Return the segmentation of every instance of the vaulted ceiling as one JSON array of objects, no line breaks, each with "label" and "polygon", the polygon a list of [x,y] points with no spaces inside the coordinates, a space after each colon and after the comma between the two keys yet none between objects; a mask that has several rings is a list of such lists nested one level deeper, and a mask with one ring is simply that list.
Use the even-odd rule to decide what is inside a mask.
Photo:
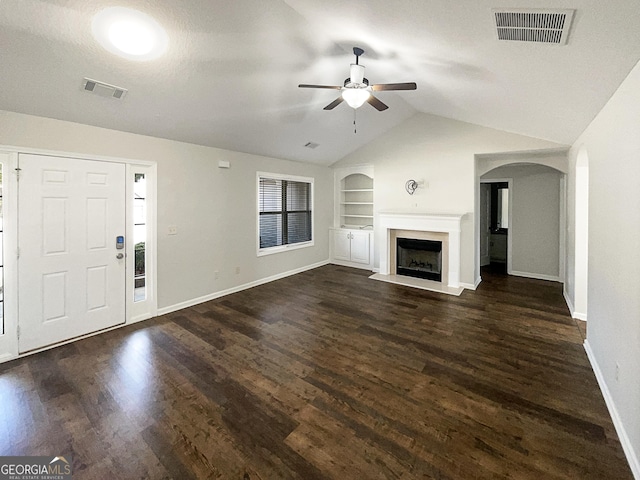
[{"label": "vaulted ceiling", "polygon": [[[635,0],[556,0],[552,1],[494,0],[359,0],[245,0],[223,1],[125,0],[122,5],[148,13],[164,26],[169,36],[169,49],[162,58],[146,62],[125,60],[104,50],[91,35],[92,16],[112,3],[98,0],[4,0],[0,2],[0,109],[8,110],[244,152],[329,165],[420,111],[570,145],[599,111],[640,58],[640,4]],[[559,46],[497,40],[492,12],[495,7],[576,9],[567,45]],[[354,134],[354,111],[344,103],[329,112],[322,108],[336,98],[338,91],[297,89],[298,83],[340,84],[349,74],[353,45],[366,50],[361,60],[372,83],[416,81],[417,91],[378,93],[378,97],[391,107],[380,113],[366,104],[355,112],[358,132]],[[129,89],[123,101],[91,95],[82,89],[83,76]],[[309,140],[320,145],[315,150],[303,147]]]}]

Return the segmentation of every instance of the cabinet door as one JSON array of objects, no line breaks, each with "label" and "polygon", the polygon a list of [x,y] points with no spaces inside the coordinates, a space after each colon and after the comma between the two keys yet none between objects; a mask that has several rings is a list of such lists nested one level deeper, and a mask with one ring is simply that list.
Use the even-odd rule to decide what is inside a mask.
[{"label": "cabinet door", "polygon": [[333,257],[340,260],[349,261],[351,253],[350,236],[350,232],[346,230],[333,230]]},{"label": "cabinet door", "polygon": [[370,247],[369,249],[370,236],[369,232],[353,231],[351,234],[351,261],[356,263],[369,264],[370,260]]}]

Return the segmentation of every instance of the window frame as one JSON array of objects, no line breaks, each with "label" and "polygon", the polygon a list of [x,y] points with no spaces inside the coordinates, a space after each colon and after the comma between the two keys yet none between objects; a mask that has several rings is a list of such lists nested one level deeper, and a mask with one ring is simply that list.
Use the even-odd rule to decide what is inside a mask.
[{"label": "window frame", "polygon": [[[268,255],[279,253],[286,251],[315,246],[315,226],[314,217],[315,213],[314,194],[314,178],[258,171],[256,175],[256,252],[258,257]],[[260,246],[260,179],[267,179],[283,181],[291,181],[305,183],[309,184],[310,188],[311,231],[311,240],[307,241],[262,248]]]}]

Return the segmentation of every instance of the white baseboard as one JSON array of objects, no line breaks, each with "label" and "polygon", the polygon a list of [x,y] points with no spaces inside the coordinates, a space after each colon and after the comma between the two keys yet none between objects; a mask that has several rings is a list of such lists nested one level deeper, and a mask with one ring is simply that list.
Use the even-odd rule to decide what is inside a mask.
[{"label": "white baseboard", "polygon": [[567,292],[563,288],[563,296],[568,307],[572,318],[583,321],[587,321],[587,315],[583,313],[577,312],[576,313],[575,308]]},{"label": "white baseboard", "polygon": [[325,260],[317,263],[264,278],[227,289],[189,300],[165,307],[159,308],[157,312],[158,316],[170,313],[199,304],[234,293],[277,280],[323,266],[329,264],[330,260]]},{"label": "white baseboard", "polygon": [[612,396],[608,388],[588,340],[584,340],[584,347],[602,393],[607,407],[611,416],[614,426],[619,438],[622,447],[630,466],[633,475],[636,480],[640,480],[640,462],[632,444],[627,434],[621,419],[618,413]]},{"label": "white baseboard", "polygon": [[17,358],[17,355],[7,353],[0,355],[0,363],[1,363]]},{"label": "white baseboard", "polygon": [[335,265],[348,267],[366,270],[371,271],[373,271],[372,267],[368,264],[362,264],[351,262],[334,259],[332,259],[328,262]]},{"label": "white baseboard", "polygon": [[570,297],[569,296],[566,290],[567,289],[563,289],[563,296],[572,317],[573,319],[574,313],[574,307]]},{"label": "white baseboard", "polygon": [[126,324],[128,325],[140,322],[146,320],[147,320],[156,316],[155,314],[148,313],[144,313],[146,314],[139,315],[130,319]]},{"label": "white baseboard", "polygon": [[512,271],[508,273],[510,275],[528,278],[536,279],[541,280],[552,281],[562,283],[560,276],[555,276],[543,274],[524,272],[516,271]]},{"label": "white baseboard", "polygon": [[478,276],[475,280],[474,284],[468,283],[460,282],[460,286],[466,289],[474,290],[475,291],[482,280],[480,276]]}]

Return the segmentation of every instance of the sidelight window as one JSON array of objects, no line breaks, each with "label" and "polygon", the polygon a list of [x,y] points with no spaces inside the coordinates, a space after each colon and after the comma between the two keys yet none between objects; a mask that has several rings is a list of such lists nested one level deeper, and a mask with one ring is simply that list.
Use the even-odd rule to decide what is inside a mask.
[{"label": "sidelight window", "polygon": [[144,301],[147,297],[146,286],[146,267],[147,263],[146,258],[147,224],[147,193],[146,178],[145,174],[139,173],[134,173],[134,187],[133,191],[134,195],[133,204],[134,212],[133,216],[134,222],[133,238],[134,244],[134,302]]}]

